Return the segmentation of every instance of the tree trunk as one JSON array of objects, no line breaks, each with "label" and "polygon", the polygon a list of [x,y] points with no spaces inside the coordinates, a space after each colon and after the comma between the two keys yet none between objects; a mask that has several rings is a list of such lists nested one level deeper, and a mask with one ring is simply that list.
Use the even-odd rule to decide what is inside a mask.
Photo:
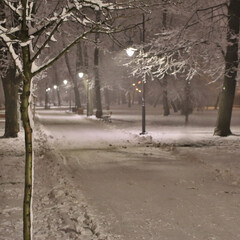
[{"label": "tree trunk", "polygon": [[232,112],[233,105],[235,94],[236,82],[236,78],[238,66],[238,42],[239,40],[237,36],[239,33],[239,1],[235,0],[231,0],[228,9],[228,27],[227,40],[228,44],[226,52],[225,61],[225,72],[223,85],[218,115],[216,127],[214,131],[214,135],[223,136],[227,136],[232,134],[230,128]]},{"label": "tree trunk", "polygon": [[0,107],[3,107],[5,105],[4,94],[2,82],[0,82]]},{"label": "tree trunk", "polygon": [[31,238],[31,208],[32,194],[32,190],[33,178],[32,180],[33,172],[33,159],[32,138],[32,128],[30,123],[29,112],[28,114],[29,107],[30,85],[29,81],[28,83],[24,83],[23,92],[21,96],[21,116],[25,133],[25,179],[24,200],[23,214],[24,230],[24,240],[30,240]]},{"label": "tree trunk", "polygon": [[217,110],[219,103],[221,93],[219,93],[216,100],[214,107],[215,110]]},{"label": "tree trunk", "polygon": [[131,95],[129,90],[127,93],[128,106],[130,109],[131,105]]},{"label": "tree trunk", "polygon": [[132,91],[132,105],[134,105],[135,101],[135,94],[136,92],[135,87]]},{"label": "tree trunk", "polygon": [[121,103],[121,91],[118,87],[117,94],[117,104],[120,105]]},{"label": "tree trunk", "polygon": [[71,82],[73,83],[74,94],[75,98],[75,104],[76,108],[80,108],[81,106],[80,95],[79,90],[77,85],[77,81],[76,78],[78,77],[73,75],[71,70],[69,58],[67,53],[63,56],[65,57],[65,61],[67,66],[70,78],[71,78]]},{"label": "tree trunk", "polygon": [[18,81],[16,78],[16,69],[14,66],[10,66],[7,71],[6,76],[2,79],[4,91],[5,99],[5,132],[3,136],[5,138],[14,138],[18,136],[19,128],[18,104],[18,92],[19,86]]},{"label": "tree trunk", "polygon": [[162,98],[163,104],[163,110],[164,110],[163,114],[164,116],[168,116],[170,113],[168,99],[168,93],[167,88],[168,82],[166,76],[165,79],[163,81],[163,100]]},{"label": "tree trunk", "polygon": [[171,101],[171,105],[174,111],[174,112],[178,112],[177,106],[175,105],[174,101]]},{"label": "tree trunk", "polygon": [[[81,107],[80,95],[77,83],[77,77],[78,76],[74,76],[77,75],[77,73],[73,74],[72,72],[70,63],[68,53],[66,53],[65,55],[64,53],[65,61],[66,65],[68,70],[71,81],[73,84],[74,93],[75,99],[75,105],[77,109]],[[64,34],[63,36],[63,45],[65,48]]]},{"label": "tree trunk", "polygon": [[156,107],[160,99],[161,95],[159,94],[156,99],[153,105],[154,109]]},{"label": "tree trunk", "polygon": [[121,91],[121,102],[122,104],[126,104],[127,103],[126,98],[125,92],[123,90],[119,90]]},{"label": "tree trunk", "polygon": [[188,125],[189,117],[189,115],[192,111],[192,106],[190,97],[190,93],[191,89],[190,82],[189,80],[186,80],[186,84],[184,90],[185,95],[184,97],[182,109],[182,112],[185,116],[185,125]]},{"label": "tree trunk", "polygon": [[61,99],[59,89],[60,84],[59,81],[58,72],[56,66],[57,65],[53,65],[54,72],[55,78],[55,82],[57,87],[56,92],[57,90],[57,94],[58,106],[61,106]]},{"label": "tree trunk", "polygon": [[104,90],[105,102],[106,106],[106,110],[109,110],[110,108],[110,104],[109,91],[107,87],[105,87]]},{"label": "tree trunk", "polygon": [[[96,116],[97,118],[101,118],[102,116],[102,109],[101,96],[100,85],[99,68],[99,48],[98,44],[99,40],[99,32],[95,33],[95,39],[96,45],[94,51],[94,61],[95,79],[95,88],[96,106]],[[97,11],[97,14],[96,19],[99,23],[100,19],[100,11]]]}]

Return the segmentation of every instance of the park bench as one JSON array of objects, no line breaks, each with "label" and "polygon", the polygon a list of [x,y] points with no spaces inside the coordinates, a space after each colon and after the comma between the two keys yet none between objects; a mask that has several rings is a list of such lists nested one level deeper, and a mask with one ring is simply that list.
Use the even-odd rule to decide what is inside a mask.
[{"label": "park bench", "polygon": [[105,115],[102,115],[101,120],[102,118],[102,121],[110,123],[112,122],[111,118],[112,112],[109,113]]}]

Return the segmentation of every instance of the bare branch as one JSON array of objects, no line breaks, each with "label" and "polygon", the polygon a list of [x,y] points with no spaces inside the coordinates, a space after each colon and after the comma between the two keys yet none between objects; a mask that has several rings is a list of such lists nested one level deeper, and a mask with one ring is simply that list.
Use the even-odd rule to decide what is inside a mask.
[{"label": "bare branch", "polygon": [[19,16],[20,16],[21,18],[22,14],[21,10],[22,12],[21,8],[22,10],[22,6],[19,0],[18,7],[19,8],[14,7],[13,3],[12,3],[7,0],[2,0],[5,5],[10,8],[12,12],[13,12]]},{"label": "bare branch", "polygon": [[80,36],[78,37],[73,41],[65,48],[56,56],[50,60],[45,64],[32,73],[33,75],[34,76],[41,72],[50,66],[60,58],[71,48],[75,45],[82,39],[83,39],[88,35],[93,32],[93,29],[90,30],[85,32]]}]

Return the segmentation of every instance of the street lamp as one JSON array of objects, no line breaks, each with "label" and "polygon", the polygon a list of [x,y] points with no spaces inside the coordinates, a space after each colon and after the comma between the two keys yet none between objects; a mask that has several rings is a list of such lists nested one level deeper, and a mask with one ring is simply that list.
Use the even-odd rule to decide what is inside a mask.
[{"label": "street lamp", "polygon": [[48,109],[50,107],[49,102],[49,93],[51,89],[52,88],[46,87],[45,92],[45,109]]},{"label": "street lamp", "polygon": [[52,87],[56,90],[58,88],[57,85],[55,85]]},{"label": "street lamp", "polygon": [[83,72],[79,72],[78,74],[79,78],[83,78],[84,74]]},{"label": "street lamp", "polygon": [[87,104],[87,116],[93,115],[92,114],[92,109],[91,94],[90,85],[90,81],[88,77],[88,74],[81,72],[78,73],[79,78],[83,78],[83,82],[86,89],[86,96],[87,100],[86,98]]},{"label": "street lamp", "polygon": [[[140,93],[142,93],[142,133],[141,131],[140,135],[143,135],[147,133],[146,130],[146,117],[145,100],[145,79],[143,80],[142,81],[138,81],[138,84],[142,84],[142,90],[141,90],[137,88],[135,89]],[[137,49],[131,48],[132,47],[126,49],[126,51],[127,55],[131,57],[132,55],[133,57],[133,55]],[[131,84],[135,87],[136,87],[136,84],[135,83]],[[145,78],[145,75],[144,77]]]},{"label": "street lamp", "polygon": [[[70,91],[70,88],[69,88],[68,92],[69,92],[69,111],[71,111],[71,91]],[[65,79],[65,80],[63,80],[63,83],[66,87],[68,83],[68,80]],[[69,86],[69,87],[71,87]]]},{"label": "street lamp", "polygon": [[131,47],[130,47],[126,49],[126,52],[129,57],[132,57],[137,49],[135,49]]},{"label": "street lamp", "polygon": [[[144,79],[143,80],[138,82],[138,84],[142,84],[142,90],[137,89],[139,93],[142,93],[142,133],[141,131],[140,135],[143,135],[147,133],[146,130],[146,117],[145,100],[145,93],[146,75],[144,75]],[[143,12],[142,19],[142,40],[141,38],[143,45],[145,41],[145,15]],[[137,51],[138,50],[131,47],[130,47],[126,49],[126,52],[129,57],[133,56],[135,51]],[[144,48],[143,51],[144,53]],[[134,84],[133,86],[135,86]]]}]

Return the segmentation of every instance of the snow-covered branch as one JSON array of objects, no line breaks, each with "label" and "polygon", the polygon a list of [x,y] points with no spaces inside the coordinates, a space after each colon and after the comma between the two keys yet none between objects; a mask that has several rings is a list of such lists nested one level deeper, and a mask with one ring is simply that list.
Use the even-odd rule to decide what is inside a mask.
[{"label": "snow-covered branch", "polygon": [[36,66],[33,62],[32,71],[33,76],[34,76],[41,72],[50,66],[66,53],[67,51],[80,41],[80,40],[85,38],[88,34],[92,33],[93,29],[92,29],[85,32],[79,36],[66,47],[58,54],[53,58],[48,61],[48,62],[43,65],[39,67]]},{"label": "snow-covered branch", "polygon": [[[139,76],[147,75],[151,76],[152,80],[157,79],[162,79],[167,75],[179,76],[185,76],[185,80],[191,80],[196,74],[201,75],[202,74],[210,76],[213,81],[220,78],[219,74],[223,77],[223,68],[219,69],[219,62],[223,62],[224,58],[221,58],[221,53],[215,43],[210,43],[203,39],[202,40],[194,39],[182,39],[179,41],[176,37],[179,31],[166,33],[150,43],[143,46],[142,50],[136,52],[135,56],[130,61],[127,65],[132,67],[132,75]],[[210,56],[213,52],[214,56]],[[215,71],[217,67],[219,70]],[[139,46],[135,48],[139,48]],[[213,58],[217,58],[217,60]]]},{"label": "snow-covered branch", "polygon": [[3,0],[3,2],[6,6],[10,8],[11,10],[12,11],[20,17],[22,17],[22,11],[23,7],[22,6],[21,1],[18,1],[18,4],[16,8],[14,5],[14,3],[13,3],[8,0]]},{"label": "snow-covered branch", "polygon": [[2,33],[1,35],[0,33],[0,36],[8,48],[10,54],[15,63],[17,68],[20,74],[23,70],[23,66],[21,60],[19,56],[16,52],[13,46],[13,45],[15,42],[10,39],[7,35]]}]

